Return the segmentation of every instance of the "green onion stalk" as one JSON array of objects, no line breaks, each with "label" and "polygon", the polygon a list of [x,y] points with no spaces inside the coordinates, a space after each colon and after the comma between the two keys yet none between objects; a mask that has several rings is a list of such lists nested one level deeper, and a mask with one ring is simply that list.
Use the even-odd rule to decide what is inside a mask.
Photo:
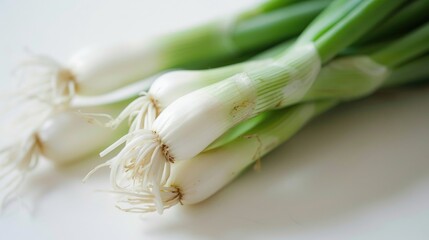
[{"label": "green onion stalk", "polygon": [[[185,160],[191,159],[200,153],[219,137],[233,127],[242,122],[264,112],[294,104],[303,99],[319,75],[322,65],[326,63],[345,48],[357,40],[407,1],[368,0],[364,1],[352,1],[336,0],[331,3],[310,25],[300,36],[294,46],[287,50],[273,62],[235,75],[222,81],[203,88],[188,94],[178,99],[168,106],[155,120],[150,129],[144,129],[133,132],[121,139],[105,152],[125,142],[124,148],[110,162],[112,184],[115,189],[129,188],[129,180],[133,183],[131,187],[133,191],[152,191],[158,203],[162,203],[160,187],[166,184],[170,175],[171,164]],[[160,205],[159,212],[163,209]]]},{"label": "green onion stalk", "polygon": [[293,44],[293,40],[290,40],[262,52],[246,61],[222,67],[202,70],[178,70],[169,72],[162,75],[155,80],[147,92],[141,92],[139,97],[128,106],[114,119],[107,124],[108,127],[115,128],[127,118],[130,123],[129,133],[141,129],[150,128],[152,124],[158,116],[166,107],[179,98],[198,89],[211,85],[236,74],[259,66],[263,66],[268,63],[273,62],[272,58],[278,55]]},{"label": "green onion stalk", "polygon": [[335,105],[336,101],[324,101],[315,103],[305,103],[279,110],[274,111],[267,113],[269,117],[244,134],[233,141],[218,148],[201,153],[189,160],[185,161],[181,161],[173,165],[171,175],[168,181],[164,186],[160,187],[160,196],[158,197],[148,190],[134,191],[125,188],[112,190],[119,196],[117,204],[118,208],[124,211],[134,213],[143,213],[157,211],[161,212],[178,204],[185,205],[195,204],[204,200],[213,195],[239,175],[242,171],[273,149],[293,135],[311,119],[320,113],[326,111]]},{"label": "green onion stalk", "polygon": [[[122,112],[117,118],[108,123],[109,126],[114,128],[127,118],[131,125],[128,132],[133,132],[137,130],[146,128],[150,129],[152,124],[156,118],[166,107],[179,98],[191,92],[218,82],[224,79],[232,76],[238,73],[248,71],[256,67],[268,65],[273,62],[276,57],[280,55],[293,44],[294,40],[290,40],[276,46],[259,54],[247,61],[219,68],[215,68],[206,70],[184,70],[172,71],[162,75],[155,80],[148,92],[142,92],[140,97],[133,102],[126,108]],[[422,15],[424,7],[429,7],[425,5],[423,0],[419,0],[401,10],[390,18],[385,21],[381,26],[377,26],[373,32],[392,32],[396,30],[398,19],[403,19],[404,15],[410,15],[410,8],[414,14]],[[368,46],[359,44],[356,52],[356,46],[346,50],[342,55],[353,54],[365,55],[383,47],[386,43],[375,42]],[[242,129],[241,125],[228,131],[228,136],[233,137],[238,133],[237,129]],[[368,42],[368,35],[364,35],[364,42]],[[258,117],[252,122],[257,123],[256,119],[262,119]],[[285,3],[288,1],[279,1],[279,3]],[[217,145],[211,143],[211,147]],[[420,9],[416,13],[415,9]],[[421,8],[416,8],[416,5]],[[407,23],[402,24],[407,26]]]},{"label": "green onion stalk", "polygon": [[[167,184],[160,188],[160,197],[162,204],[158,203],[155,195],[150,191],[131,191],[127,189],[114,190],[119,196],[117,207],[125,212],[138,213],[146,213],[170,208],[176,205],[190,205],[200,203],[219,191],[250,166],[274,149],[289,139],[310,121],[320,114],[325,112],[338,104],[338,100],[321,100],[310,102],[300,103],[286,108],[265,113],[268,117],[255,126],[232,141],[221,146],[201,153],[189,160],[180,162],[173,165],[171,174]],[[407,64],[393,72],[383,86],[410,83],[417,80],[429,78],[429,71],[419,71],[415,72],[409,70],[417,70],[429,64],[429,60],[427,56]],[[400,74],[404,71],[413,74]]]},{"label": "green onion stalk", "polygon": [[378,42],[383,41],[396,36],[400,36],[404,34],[429,21],[429,16],[427,13],[429,10],[429,0],[414,0],[409,4],[403,7],[398,13],[391,17],[388,21],[384,22],[373,31],[369,32],[365,37],[357,42],[361,43],[368,43],[376,41]]},{"label": "green onion stalk", "polygon": [[[132,191],[128,189],[117,189],[113,191],[119,198],[116,205],[122,211],[133,213],[161,212],[176,205],[190,205],[199,203],[207,199],[219,191],[252,165],[271,151],[291,138],[311,120],[337,105],[341,101],[334,99],[305,102],[285,108],[264,113],[265,118],[249,129],[240,136],[221,146],[201,153],[189,160],[179,162],[172,166],[172,171],[168,182],[160,188],[160,198],[162,203],[157,202],[157,197],[150,191]],[[425,68],[429,62],[429,55],[409,62],[394,70],[381,87],[395,86],[429,78],[429,72]]]},{"label": "green onion stalk", "polygon": [[[37,167],[40,160],[44,159],[53,164],[59,165],[63,165],[79,161],[88,157],[95,155],[117,138],[125,133],[127,129],[125,124],[119,127],[115,130],[104,128],[103,120],[111,114],[116,114],[133,99],[126,100],[102,105],[71,108],[67,110],[50,113],[45,113],[32,110],[37,109],[34,102],[30,104],[24,105],[7,112],[8,119],[2,119],[0,129],[2,140],[0,147],[0,211],[18,197],[20,193],[19,191],[27,179],[27,177],[32,170]],[[15,123],[16,119],[21,119],[20,124]],[[33,129],[28,126],[38,126]]]},{"label": "green onion stalk", "polygon": [[21,89],[25,95],[37,96],[45,101],[58,105],[68,105],[75,95],[91,96],[104,94],[168,69],[177,68],[201,68],[212,67],[261,49],[267,48],[274,44],[299,34],[317,15],[328,4],[328,0],[318,1],[313,0],[299,2],[287,1],[283,4],[269,4],[277,1],[269,1],[240,13],[185,30],[158,37],[151,40],[131,42],[108,46],[99,46],[83,49],[71,57],[69,62],[64,65],[46,56],[36,56],[27,61],[22,65],[30,67],[23,69],[32,74],[25,74],[25,83]]}]

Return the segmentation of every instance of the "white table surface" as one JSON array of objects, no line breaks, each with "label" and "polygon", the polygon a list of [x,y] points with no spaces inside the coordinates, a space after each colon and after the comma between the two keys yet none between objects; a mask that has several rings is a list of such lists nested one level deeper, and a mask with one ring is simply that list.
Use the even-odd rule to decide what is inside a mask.
[{"label": "white table surface", "polygon": [[[0,239],[128,239],[246,239],[399,239],[429,239],[429,87],[424,89],[410,89],[385,93],[360,101],[343,105],[313,121],[291,140],[265,158],[260,172],[249,171],[213,197],[199,205],[169,209],[164,215],[148,214],[142,217],[121,212],[113,207],[113,200],[109,195],[92,191],[107,187],[107,171],[98,172],[86,185],[79,182],[89,169],[99,163],[98,159],[87,160],[65,167],[56,167],[45,160],[31,175],[23,191],[21,204],[14,204],[0,216]],[[258,1],[196,0],[125,1],[51,0],[0,0],[0,81],[3,86],[11,83],[11,70],[25,55],[25,48],[37,53],[44,53],[63,61],[81,47],[92,44],[138,39],[190,25],[232,12]]]}]

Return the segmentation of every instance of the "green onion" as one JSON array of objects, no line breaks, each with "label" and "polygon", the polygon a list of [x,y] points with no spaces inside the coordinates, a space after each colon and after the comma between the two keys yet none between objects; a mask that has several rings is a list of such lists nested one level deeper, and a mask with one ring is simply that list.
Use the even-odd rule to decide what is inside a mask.
[{"label": "green onion", "polygon": [[270,47],[273,44],[299,34],[306,25],[326,6],[328,1],[306,1],[298,3],[270,4],[262,4],[242,13],[226,18],[195,27],[179,32],[170,34],[147,41],[125,43],[117,45],[105,46],[83,49],[71,57],[69,63],[63,65],[46,56],[36,56],[23,64],[30,67],[31,75],[23,89],[27,95],[36,95],[45,101],[59,105],[67,105],[74,95],[97,95],[105,93],[160,72],[167,69],[183,67],[198,68],[217,65],[259,49]]},{"label": "green onion", "polygon": [[0,209],[17,194],[19,188],[25,180],[27,175],[37,164],[41,156],[56,164],[63,164],[79,160],[97,152],[108,145],[108,143],[124,133],[125,128],[123,127],[115,131],[104,128],[98,118],[106,116],[106,113],[111,114],[115,114],[126,105],[129,101],[119,102],[121,103],[82,108],[72,108],[65,110],[34,114],[28,114],[28,106],[24,106],[23,113],[14,108],[12,119],[17,119],[17,115],[24,118],[20,126],[13,123],[2,126],[2,136],[7,140],[6,145],[0,147]]},{"label": "green onion", "polygon": [[[189,205],[198,203],[208,198],[220,190],[256,161],[287,140],[303,127],[309,120],[335,106],[339,102],[333,99],[329,100],[302,103],[286,108],[265,113],[264,119],[231,141],[218,147],[204,152],[189,160],[179,162],[173,165],[171,174],[167,183],[161,187],[159,196],[148,190],[134,191],[125,188],[113,190],[120,196],[116,207],[124,211],[135,213],[143,213],[157,211],[161,212],[178,204]],[[426,56],[413,61],[394,70],[391,76],[383,83],[383,87],[401,84],[410,83],[423,78],[429,78],[429,71],[423,68],[429,63],[429,57]]]},{"label": "green onion", "polygon": [[[148,92],[142,93],[142,96],[132,103],[113,121],[107,125],[114,127],[121,123],[124,119],[128,118],[131,123],[130,132],[140,129],[150,128],[154,120],[163,110],[167,106],[180,97],[198,89],[210,85],[235,74],[250,69],[268,64],[269,60],[279,55],[292,45],[292,40],[259,54],[248,61],[229,66],[206,70],[190,70],[174,71],[161,76],[154,83]],[[380,81],[371,80],[371,76],[356,76],[352,77],[352,74],[363,75],[360,71],[356,73],[344,71],[347,68],[362,68],[371,69],[384,68],[366,57],[354,57],[335,62],[335,66],[330,66],[329,69],[341,69],[345,79],[352,79],[349,84],[341,84],[342,79],[338,77],[338,81],[330,80],[323,77],[318,77],[324,81],[319,80],[313,85],[317,85],[311,88],[309,93],[304,97],[307,101],[322,98],[322,96],[332,94],[330,91],[341,92],[349,98],[354,97],[350,94],[353,93],[358,97],[360,92],[368,92],[367,88],[371,89],[375,88]],[[397,22],[398,16],[408,15],[411,6],[414,8],[418,1],[401,11],[383,24],[383,29],[390,32],[396,28],[389,29],[385,27]],[[364,48],[360,47],[358,52],[362,53],[372,49],[380,49],[385,43],[383,45],[375,44]],[[231,138],[241,131],[234,129],[225,134],[224,138]],[[210,148],[214,147],[227,139],[218,139],[216,142],[211,144]],[[365,84],[363,81],[354,81],[358,77],[366,79],[372,83]],[[372,76],[376,78],[383,77],[381,72],[387,73],[386,69],[382,70],[377,73],[379,76]],[[332,75],[327,71],[322,71],[321,75],[328,76]],[[413,38],[418,39],[423,39],[418,34]],[[406,47],[411,45],[406,42],[401,44]],[[243,125],[239,125],[236,129],[243,129]],[[256,123],[258,118],[250,122]],[[384,50],[398,55],[390,50]],[[321,85],[326,90],[320,90]],[[245,124],[245,126],[252,126],[252,124]],[[266,61],[254,61],[263,59]],[[409,51],[403,54],[410,54]],[[327,88],[328,84],[332,86]],[[319,93],[324,91],[328,93]]]},{"label": "green onion", "polygon": [[244,62],[219,68],[204,70],[185,70],[173,71],[162,75],[154,81],[148,92],[142,92],[139,97],[123,110],[117,118],[107,124],[110,127],[114,128],[127,118],[131,124],[129,131],[132,132],[139,129],[150,128],[156,117],[169,105],[176,100],[185,95],[199,89],[210,85],[241,72],[252,69],[258,66],[263,66],[272,61],[271,58],[278,55],[291,45],[293,41],[286,42],[255,56],[251,60]]},{"label": "green onion", "polygon": [[[167,184],[161,187],[159,199],[162,203],[162,209],[166,209],[180,203],[185,205],[198,203],[208,198],[221,189],[255,161],[259,159],[273,149],[292,136],[310,120],[320,113],[325,111],[335,105],[336,101],[324,101],[322,102],[306,103],[276,111],[270,112],[267,119],[248,132],[243,136],[221,147],[202,153],[187,161],[179,162],[173,166],[171,176]],[[117,189],[112,192],[118,193],[121,197],[118,202],[118,207],[122,210],[129,212],[141,213],[159,210],[158,198],[152,192],[143,190],[135,192],[124,189]]]},{"label": "green onion", "polygon": [[[132,179],[134,191],[140,191],[150,189],[159,198],[159,188],[167,182],[170,174],[170,165],[177,162],[193,158],[219,137],[237,124],[268,110],[279,108],[295,103],[303,98],[316,79],[323,64],[359,38],[405,1],[370,0],[354,2],[350,5],[348,1],[336,0],[325,10],[329,13],[339,10],[335,17],[323,13],[303,34],[295,45],[272,63],[241,73],[222,81],[198,90],[184,96],[175,101],[166,108],[154,122],[150,129],[136,131],[119,140],[100,154],[104,155],[125,142],[125,146],[117,156],[110,160],[111,174],[114,188],[119,189],[123,188],[123,182],[127,179]],[[323,27],[318,31],[313,28],[318,25]]]}]

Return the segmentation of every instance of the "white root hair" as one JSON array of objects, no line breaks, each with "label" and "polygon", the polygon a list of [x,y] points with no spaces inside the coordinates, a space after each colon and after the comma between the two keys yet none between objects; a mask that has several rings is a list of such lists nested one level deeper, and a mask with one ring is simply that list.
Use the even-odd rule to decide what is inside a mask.
[{"label": "white root hair", "polygon": [[41,150],[36,135],[32,133],[32,135],[25,137],[23,141],[1,149],[0,152],[0,188],[1,190],[0,205],[1,210],[6,205],[8,201],[16,197],[26,177],[27,173],[33,169],[37,165]]},{"label": "white root hair", "polygon": [[80,110],[78,110],[74,113],[76,113],[90,124],[94,124],[101,127],[105,127],[107,123],[113,120],[113,118],[110,114],[102,113],[83,112]]},{"label": "white root hair", "polygon": [[85,182],[94,172],[103,167],[110,166],[110,179],[113,189],[117,191],[145,192],[150,191],[152,196],[156,198],[157,209],[163,209],[162,190],[166,184],[170,174],[171,161],[166,152],[168,150],[155,133],[149,130],[142,129],[127,134],[115,142],[100,154],[101,158],[106,155],[123,144],[125,145],[117,155],[109,160],[105,163],[98,166],[87,175],[84,179]]},{"label": "white root hair", "polygon": [[152,125],[159,113],[159,108],[157,104],[157,100],[152,96],[145,92],[140,93],[140,97],[136,99],[132,102],[119,114],[117,118],[109,122],[106,126],[113,128],[117,128],[124,120],[128,118],[129,126],[130,124],[129,133],[140,129],[151,129]]},{"label": "white root hair", "polygon": [[161,193],[157,197],[152,191],[148,190],[139,191],[119,190],[114,190],[109,192],[117,194],[118,198],[116,205],[117,208],[123,211],[133,213],[147,213],[156,211],[161,215],[165,209],[168,209],[178,204],[182,204],[182,194],[179,188],[174,186],[164,186],[157,190]]},{"label": "white root hair", "polygon": [[20,64],[17,69],[19,80],[18,82],[19,92],[22,96],[32,97],[41,101],[49,103],[52,105],[69,105],[71,100],[76,93],[77,84],[74,76],[71,71],[65,68],[55,60],[47,56],[39,55],[32,55],[30,58]]},{"label": "white root hair", "polygon": [[165,184],[170,174],[170,164],[164,155],[163,149],[164,147],[159,140],[158,136],[151,131],[147,130],[140,130],[130,134],[114,143],[114,144],[103,152],[100,154],[103,156],[108,153],[121,144],[125,143],[124,148],[111,160],[111,180],[115,187],[121,188],[121,183],[131,181],[134,189],[142,190],[151,187],[157,187]]},{"label": "white root hair", "polygon": [[19,188],[21,187],[26,177],[28,172],[32,170],[37,164],[41,151],[42,147],[37,135],[38,130],[47,119],[58,109],[47,103],[38,99],[31,101],[32,96],[24,95],[18,95],[11,98],[0,110],[1,117],[0,120],[0,133],[2,137],[0,149],[0,205],[2,208],[14,197],[18,197]]}]

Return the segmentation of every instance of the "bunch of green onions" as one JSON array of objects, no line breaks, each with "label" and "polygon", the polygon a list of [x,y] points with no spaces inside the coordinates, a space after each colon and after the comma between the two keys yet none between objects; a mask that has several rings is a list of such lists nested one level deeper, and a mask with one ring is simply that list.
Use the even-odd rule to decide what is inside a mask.
[{"label": "bunch of green onions", "polygon": [[[303,0],[268,0],[226,20],[213,22],[147,42],[84,50],[71,58],[70,64],[64,66],[46,57],[37,56],[25,65],[38,70],[22,85],[20,102],[41,104],[45,110],[38,120],[30,123],[23,121],[28,131],[4,148],[0,184],[11,186],[6,192],[7,197],[13,192],[41,155],[58,162],[79,158],[104,148],[100,155],[105,156],[123,144],[122,149],[112,158],[89,173],[87,177],[102,167],[109,166],[112,191],[120,196],[117,205],[123,211],[138,212],[162,211],[177,204],[195,204],[211,196],[227,184],[250,165],[291,137],[310,120],[342,102],[367,96],[379,89],[424,80],[429,74],[425,67],[429,62],[429,21],[426,14],[429,9],[429,0],[404,1],[368,0]],[[103,100],[84,107],[78,104],[79,96],[100,96],[124,87],[120,98],[107,95]],[[106,123],[98,121],[99,117],[118,115]],[[74,151],[70,147],[77,143],[84,146],[82,151]],[[183,68],[150,78],[163,71],[175,68]],[[123,123],[128,120],[127,134]],[[17,118],[11,118],[15,125]]]},{"label": "bunch of green onions", "polygon": [[[123,129],[114,131],[101,127],[106,117],[114,115],[142,91],[147,90],[153,80],[153,76],[169,69],[177,68],[200,69],[210,66],[221,66],[247,58],[256,52],[297,35],[328,5],[328,0],[318,1],[312,0],[303,2],[270,0],[224,19],[214,21],[182,31],[148,40],[127,42],[116,45],[85,48],[73,55],[68,63],[62,64],[47,56],[35,55],[23,62],[19,69],[20,84],[14,92],[7,96],[10,105],[0,110],[2,125],[0,131],[6,140],[0,148],[0,204],[16,192],[30,170],[36,165],[40,155],[56,163],[75,161],[99,151],[124,133]],[[267,29],[288,29],[285,31],[267,31]]]},{"label": "bunch of green onions", "polygon": [[[242,166],[241,170],[251,162],[269,151],[269,147],[264,147],[263,133],[251,131],[269,124],[272,118],[267,112],[291,106],[292,112],[302,108],[317,109],[300,120],[302,124],[318,112],[320,100],[330,106],[337,102],[366,96],[388,83],[393,71],[401,68],[404,64],[425,54],[429,49],[426,43],[429,39],[429,24],[423,24],[413,31],[397,36],[369,53],[361,54],[358,47],[353,46],[370,31],[378,28],[390,29],[380,23],[390,18],[396,21],[398,14],[408,10],[414,4],[403,1],[390,2],[379,0],[357,1],[344,1],[338,0],[333,2],[305,29],[291,46],[279,51],[271,51],[272,56],[261,60],[249,61],[217,69],[200,71],[184,71],[169,73],[157,79],[149,91],[128,107],[124,111],[111,125],[117,124],[128,117],[131,123],[130,132],[101,153],[102,157],[124,143],[125,145],[118,154],[102,166],[111,166],[111,183],[114,191],[126,197],[120,201],[133,205],[144,205],[141,207],[121,208],[131,211],[151,211],[156,208],[159,212],[179,202],[185,203],[187,189],[176,182],[183,177],[196,180],[189,185],[204,185],[200,188],[209,189],[216,181],[213,176],[205,181],[193,175],[203,175],[219,173],[219,183],[207,197],[219,189],[231,179],[226,173],[237,172],[236,165],[229,165],[234,170],[221,169],[222,163],[213,163],[210,171],[195,162],[204,162],[204,156],[221,152],[231,144],[244,141],[243,136],[255,136],[261,147],[257,148],[253,145],[247,149],[261,149],[251,155],[242,154],[248,160]],[[276,146],[288,137],[272,136],[267,146]],[[357,48],[351,56],[337,56],[348,48]],[[231,157],[221,156],[216,158],[240,162],[237,155],[230,153]],[[191,195],[188,203],[194,203],[205,198],[200,196],[198,201]],[[195,169],[180,174],[181,169]],[[278,112],[288,112],[287,108]]]}]

